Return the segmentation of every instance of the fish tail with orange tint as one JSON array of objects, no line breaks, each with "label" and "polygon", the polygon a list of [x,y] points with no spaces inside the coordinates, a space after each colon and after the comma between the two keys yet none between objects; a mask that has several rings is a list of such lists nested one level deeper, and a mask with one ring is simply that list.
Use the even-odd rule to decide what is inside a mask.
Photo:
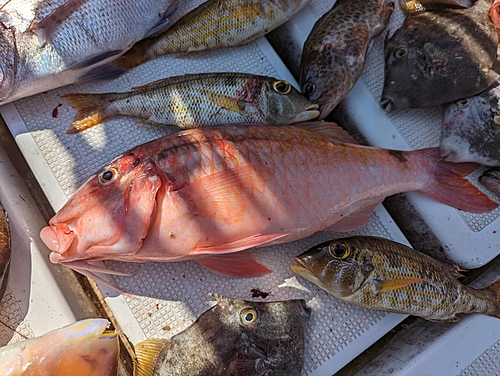
[{"label": "fish tail with orange tint", "polygon": [[490,199],[486,194],[482,192],[467,179],[467,176],[474,172],[481,165],[474,163],[455,163],[444,161],[439,158],[439,148],[430,148],[426,150],[427,156],[435,164],[434,175],[435,182],[420,190],[423,193],[440,201],[441,202],[454,207],[458,209],[476,213],[487,212],[497,208],[498,204]]},{"label": "fish tail with orange tint", "polygon": [[107,94],[66,94],[61,97],[72,107],[77,111],[74,119],[67,131],[68,134],[73,134],[81,132],[103,122],[105,120],[111,117],[115,114],[108,110],[108,105],[109,103]]}]

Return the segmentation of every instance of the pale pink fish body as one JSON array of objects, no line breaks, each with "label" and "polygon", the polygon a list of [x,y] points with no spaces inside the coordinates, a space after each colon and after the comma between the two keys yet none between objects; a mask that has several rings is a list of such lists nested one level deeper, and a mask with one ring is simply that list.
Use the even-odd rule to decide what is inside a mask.
[{"label": "pale pink fish body", "polygon": [[79,271],[90,267],[86,262],[96,260],[115,260],[135,262],[195,260],[221,274],[237,276],[261,275],[269,270],[253,260],[248,252],[235,253],[252,247],[296,240],[325,229],[344,231],[363,225],[372,211],[386,196],[405,191],[420,190],[444,202],[468,211],[488,211],[498,206],[463,178],[476,169],[476,164],[454,164],[440,161],[438,148],[407,152],[391,151],[357,145],[340,127],[325,123],[313,123],[307,127],[226,126],[187,130],[135,147],[102,169],[82,186],[41,232],[41,238],[52,251],[50,259]]}]

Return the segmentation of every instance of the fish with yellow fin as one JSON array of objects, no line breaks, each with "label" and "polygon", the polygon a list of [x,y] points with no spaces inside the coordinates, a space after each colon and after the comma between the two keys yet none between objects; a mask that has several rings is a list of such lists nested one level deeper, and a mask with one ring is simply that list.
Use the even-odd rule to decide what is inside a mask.
[{"label": "fish with yellow fin", "polygon": [[431,321],[460,321],[455,315],[461,313],[482,313],[500,318],[500,280],[483,289],[474,289],[463,284],[456,279],[461,276],[457,267],[439,262],[411,248],[393,241],[376,237],[356,236],[326,242],[314,247],[295,258],[299,265],[291,265],[292,270],[306,279],[317,285],[340,300],[362,307],[418,316]]}]

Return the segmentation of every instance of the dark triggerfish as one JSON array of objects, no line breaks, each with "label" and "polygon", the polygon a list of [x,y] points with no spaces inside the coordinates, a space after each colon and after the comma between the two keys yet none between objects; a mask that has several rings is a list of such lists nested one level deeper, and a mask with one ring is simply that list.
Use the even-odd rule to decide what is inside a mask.
[{"label": "dark triggerfish", "polygon": [[385,79],[380,104],[387,112],[408,108],[420,108],[443,104],[478,94],[494,83],[499,75],[491,69],[496,60],[498,40],[496,29],[489,17],[488,12],[493,0],[477,0],[471,8],[465,9],[442,8],[431,11],[413,13],[407,16],[403,24],[385,44]]},{"label": "dark triggerfish", "polygon": [[304,338],[306,326],[310,316],[310,309],[306,307],[305,300],[292,300],[280,302],[253,302],[226,298],[219,295],[214,295],[217,301],[216,305],[204,313],[187,329],[169,339],[148,339],[134,346],[138,359],[134,375],[139,376],[164,376],[188,375],[192,376],[213,375],[229,376],[272,375],[300,375],[304,360]]},{"label": "dark triggerfish", "polygon": [[382,238],[358,236],[325,242],[294,258],[301,265],[291,265],[292,270],[336,297],[346,302],[363,307],[413,315],[434,321],[459,321],[455,314],[478,312],[493,316],[500,317],[500,280],[489,287],[479,290],[471,288],[459,282],[456,278],[460,276],[456,267],[439,262],[426,255],[404,245]]}]

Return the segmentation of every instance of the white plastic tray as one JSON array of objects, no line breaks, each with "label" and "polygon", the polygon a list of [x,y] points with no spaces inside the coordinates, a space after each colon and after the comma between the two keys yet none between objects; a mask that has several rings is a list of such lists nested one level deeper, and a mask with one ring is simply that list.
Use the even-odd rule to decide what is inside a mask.
[{"label": "white plastic tray", "polygon": [[[442,117],[441,108],[406,110],[388,114],[381,109],[378,103],[382,91],[384,75],[384,60],[383,55],[384,39],[387,34],[391,35],[405,19],[396,0],[396,9],[392,16],[387,31],[377,38],[373,44],[364,73],[352,91],[340,105],[354,125],[372,146],[403,150],[417,149],[439,145]],[[447,258],[464,268],[470,269],[484,265],[500,253],[500,208],[485,214],[473,214],[460,211],[429,198],[419,193],[408,193],[407,197],[440,242]],[[332,7],[335,1],[311,0],[313,1],[295,16],[292,23],[287,23],[272,33],[269,38],[290,69],[297,77],[302,47],[314,24],[322,15]],[[479,176],[472,176],[470,180],[474,181]]]},{"label": "white plastic tray", "polygon": [[[276,272],[260,278],[234,279],[217,276],[194,262],[141,264],[110,262],[104,263],[115,270],[138,271],[133,277],[114,277],[115,284],[141,297],[135,298],[119,295],[102,287],[107,302],[128,338],[134,343],[149,337],[169,337],[183,330],[211,305],[208,293],[217,293],[232,297],[251,299],[251,289],[256,288],[272,294],[266,300],[304,298],[313,311],[306,338],[306,359],[304,369],[304,375],[332,375],[402,320],[405,316],[362,309],[340,302],[317,287],[295,276],[288,266],[293,263],[293,256],[322,241],[334,237],[328,233],[321,233],[298,242],[259,249],[255,255]],[[240,71],[273,76],[288,80],[296,86],[295,81],[264,37],[256,42],[245,46],[197,54],[183,59],[167,56],[147,63],[112,82],[66,87],[25,99],[3,106],[0,111],[33,172],[54,209],[58,210],[84,181],[100,167],[131,147],[169,133],[166,127],[138,125],[130,118],[117,118],[77,135],[69,135],[65,133],[75,113],[59,96],[71,92],[93,92],[128,91],[132,87],[165,77],[187,73],[217,71]],[[407,243],[404,237],[383,207],[379,206],[371,217],[369,224],[355,233],[377,235]],[[181,15],[201,1],[185,1],[177,16]],[[41,262],[48,262],[45,256]]]}]

